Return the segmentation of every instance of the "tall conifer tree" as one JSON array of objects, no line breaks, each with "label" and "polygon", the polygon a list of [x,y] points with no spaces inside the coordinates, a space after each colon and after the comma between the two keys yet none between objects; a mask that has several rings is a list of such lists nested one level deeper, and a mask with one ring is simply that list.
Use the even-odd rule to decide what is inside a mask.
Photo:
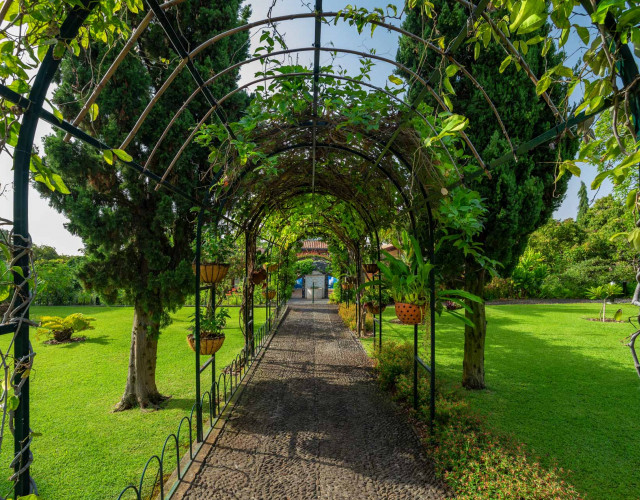
[{"label": "tall conifer tree", "polygon": [[580,222],[584,220],[585,215],[586,215],[589,208],[588,194],[586,186],[584,182],[582,182],[578,193],[579,202],[577,215],[576,222]]},{"label": "tall conifer tree", "polygon": [[[557,183],[554,164],[558,158],[572,157],[577,148],[575,141],[569,144],[564,140],[543,145],[518,158],[518,162],[510,161],[493,170],[491,179],[484,176],[467,184],[480,193],[489,212],[483,231],[476,240],[483,244],[486,255],[502,264],[501,274],[509,275],[526,245],[528,235],[547,221],[561,202],[566,192],[568,176],[564,176]],[[478,59],[474,58],[474,43],[462,45],[454,55],[475,77],[496,105],[514,146],[521,144],[551,128],[555,123],[554,115],[543,101],[536,96],[535,88],[523,70],[518,72],[512,62],[501,75],[498,70],[507,54],[495,43],[481,50]],[[459,72],[451,81],[456,94],[451,97],[454,111],[469,118],[470,124],[466,131],[487,164],[510,150],[499,128],[495,117],[479,90]],[[434,0],[434,19],[424,19],[417,9],[409,12],[403,27],[428,39],[443,38],[447,47],[466,24],[470,12],[458,3],[441,0]],[[462,381],[465,388],[484,389],[484,350],[486,334],[485,304],[468,302],[474,313],[466,313],[476,327],[466,326]],[[440,62],[440,56],[407,37],[401,37],[397,60],[427,77]],[[464,259],[450,248],[443,248],[437,258],[450,264],[453,270],[464,268],[464,289],[481,297],[488,274],[471,259]],[[544,59],[541,53],[543,44],[529,46],[525,58],[535,75],[541,76],[546,68],[559,63],[562,59],[552,48]],[[557,103],[562,102],[561,88],[550,89],[552,99]],[[550,28],[546,27],[520,38],[527,39],[547,33]]]},{"label": "tall conifer tree", "polygon": [[[62,176],[72,193],[67,196],[41,189],[52,205],[69,218],[68,230],[84,239],[86,258],[79,274],[86,286],[109,299],[122,289],[135,308],[133,322],[127,381],[123,396],[115,409],[122,410],[136,406],[156,407],[166,399],[157,388],[155,378],[159,331],[170,322],[169,313],[182,305],[187,294],[193,291],[191,242],[194,237],[192,203],[156,186],[138,173],[122,165],[108,165],[95,150],[79,142],[64,143],[59,132],[45,140],[46,162]],[[87,118],[81,126],[113,147],[119,147],[152,97],[180,61],[158,22],[153,21],[100,95],[98,117],[92,122]],[[241,6],[242,0],[187,0],[166,11],[190,50],[213,36],[246,22],[250,10]],[[94,45],[78,57],[70,57],[63,62],[54,99],[67,119],[75,117],[92,87],[102,76],[122,47],[104,53]],[[144,163],[160,134],[196,86],[188,71],[184,70],[159,101],[127,149],[134,158]],[[200,93],[178,120],[148,168],[161,175],[194,126],[210,107]],[[247,32],[223,39],[204,51],[194,62],[205,79],[248,55]],[[185,192],[194,194],[209,166],[205,149],[194,144],[187,148],[167,180]],[[210,88],[214,96],[220,98],[236,87],[238,75],[237,71],[221,76]],[[246,104],[246,95],[237,94],[223,105],[226,113],[232,120]],[[135,26],[142,19],[143,13],[131,23]]]}]

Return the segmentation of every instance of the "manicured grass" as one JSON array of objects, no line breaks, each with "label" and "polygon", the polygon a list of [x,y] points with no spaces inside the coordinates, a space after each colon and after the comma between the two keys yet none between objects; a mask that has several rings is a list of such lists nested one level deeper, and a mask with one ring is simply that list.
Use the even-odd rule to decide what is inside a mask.
[{"label": "manicured grass", "polygon": [[[84,342],[62,345],[46,345],[33,340],[36,356],[31,378],[31,428],[43,436],[35,437],[32,446],[34,457],[32,472],[43,499],[116,499],[122,488],[133,482],[137,483],[148,457],[160,453],[167,434],[176,431],[182,417],[188,415],[195,401],[194,356],[185,339],[193,308],[184,308],[174,315],[174,323],[162,332],[158,347],[157,384],[161,393],[172,396],[165,409],[158,411],[142,411],[138,409],[117,413],[110,412],[123,393],[126,379],[133,312],[133,308],[87,307],[33,307],[32,318],[44,315],[67,315],[73,312],[81,312],[96,318],[95,329],[81,333],[89,338]],[[238,320],[239,308],[229,308],[232,317],[226,330],[226,340],[216,359],[218,372],[231,361],[241,349],[244,343]],[[9,436],[4,443],[1,460],[5,468],[1,493],[7,492],[8,465],[13,448],[13,441]],[[211,373],[209,369],[201,376],[203,392],[211,386]],[[255,308],[256,325],[261,325],[265,318],[265,309]],[[183,434],[182,443],[187,443],[187,432]]]},{"label": "manicured grass", "polygon": [[[486,352],[486,391],[465,391],[465,396],[473,407],[485,416],[490,427],[513,436],[523,443],[547,465],[554,463],[571,471],[566,478],[588,499],[630,499],[640,497],[640,448],[637,443],[640,409],[640,381],[634,369],[629,349],[619,342],[634,330],[627,324],[588,322],[584,317],[597,317],[599,304],[556,304],[552,305],[508,305],[487,307],[488,329]],[[436,369],[439,377],[452,384],[460,384],[464,335],[461,324],[446,314],[438,320]],[[395,315],[392,306],[384,312],[383,341],[395,340],[400,342],[412,340],[414,328],[387,322]],[[624,318],[637,315],[637,308],[623,305]],[[371,352],[372,339],[364,339],[363,344]],[[428,360],[426,345],[421,345],[422,356]],[[610,317],[619,306],[608,307]],[[423,328],[420,339],[427,340]]]}]

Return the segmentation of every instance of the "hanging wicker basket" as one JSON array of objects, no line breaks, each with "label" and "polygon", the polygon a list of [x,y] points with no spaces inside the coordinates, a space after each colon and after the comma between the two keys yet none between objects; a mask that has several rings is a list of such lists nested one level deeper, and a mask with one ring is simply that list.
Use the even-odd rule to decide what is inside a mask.
[{"label": "hanging wicker basket", "polygon": [[279,266],[278,264],[271,264],[266,266],[267,271],[270,273],[277,271]]},{"label": "hanging wicker basket", "polygon": [[[201,263],[200,266],[200,278],[201,282],[212,284],[218,283],[223,280],[226,276],[229,270],[230,264],[222,263]],[[196,269],[196,265],[194,263],[192,266],[195,274]]]},{"label": "hanging wicker basket", "polygon": [[[224,342],[225,338],[225,334],[217,334],[216,336],[208,337],[204,331],[200,339],[200,355],[211,355],[217,352],[222,346]],[[187,338],[188,344],[195,353],[195,338],[194,334],[189,334]]]},{"label": "hanging wicker basket", "polygon": [[378,315],[386,309],[386,306],[382,306],[376,305],[372,302],[368,302],[364,304],[365,311],[374,315]]},{"label": "hanging wicker basket", "polygon": [[251,275],[251,279],[252,283],[256,285],[261,283],[265,281],[267,277],[267,270],[260,268],[262,269],[254,270]]},{"label": "hanging wicker basket", "polygon": [[268,292],[264,291],[262,292],[263,296],[267,297],[268,300],[272,300],[276,295],[276,290],[269,290]]},{"label": "hanging wicker basket", "polygon": [[369,263],[363,265],[364,269],[366,273],[372,275],[378,272],[379,271],[378,264],[376,263]]},{"label": "hanging wicker basket", "polygon": [[353,284],[349,283],[342,283],[341,285],[343,290],[349,290],[353,288],[354,286]]},{"label": "hanging wicker basket", "polygon": [[395,310],[397,318],[404,324],[409,325],[413,325],[420,324],[425,316],[426,306],[407,303],[395,302]]}]

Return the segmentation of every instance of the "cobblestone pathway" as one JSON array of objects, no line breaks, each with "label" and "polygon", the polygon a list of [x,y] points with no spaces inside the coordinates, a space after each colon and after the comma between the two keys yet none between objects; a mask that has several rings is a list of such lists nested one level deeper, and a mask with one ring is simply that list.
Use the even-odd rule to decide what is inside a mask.
[{"label": "cobblestone pathway", "polygon": [[334,306],[293,301],[289,315],[276,334],[221,435],[184,498],[193,499],[422,499],[445,498],[445,491],[435,479],[431,466],[421,452],[419,443],[407,423],[375,385],[366,356],[359,345],[342,325]]}]

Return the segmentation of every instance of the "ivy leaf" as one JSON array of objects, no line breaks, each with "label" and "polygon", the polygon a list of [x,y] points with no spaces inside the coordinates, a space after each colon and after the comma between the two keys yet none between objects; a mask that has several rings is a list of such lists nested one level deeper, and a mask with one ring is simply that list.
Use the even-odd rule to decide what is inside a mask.
[{"label": "ivy leaf", "polygon": [[449,79],[445,77],[443,80],[443,84],[448,93],[455,95],[455,92],[453,88]]},{"label": "ivy leaf", "polygon": [[64,118],[62,114],[57,108],[53,107],[52,110],[53,113],[56,118],[62,123],[64,120]]},{"label": "ivy leaf", "polygon": [[14,411],[18,408],[20,401],[18,397],[14,395],[11,396],[7,398],[6,407],[7,411]]},{"label": "ivy leaf", "polygon": [[30,91],[30,87],[26,81],[22,80],[19,79],[14,81],[9,85],[8,84],[8,88],[19,94],[26,94]]},{"label": "ivy leaf", "polygon": [[584,27],[585,26],[574,25],[575,28],[580,38],[585,45],[588,45],[590,40],[590,34],[588,28]]},{"label": "ivy leaf", "polygon": [[510,64],[512,60],[511,54],[503,60],[499,68],[499,73],[503,73]]},{"label": "ivy leaf", "polygon": [[543,94],[548,88],[552,82],[551,78],[547,75],[544,75],[538,82],[536,85],[536,94],[539,95]]},{"label": "ivy leaf", "polygon": [[125,162],[130,162],[134,159],[125,151],[120,149],[112,149],[113,153],[121,160]]},{"label": "ivy leaf", "polygon": [[602,183],[607,177],[609,173],[609,171],[605,171],[598,174],[597,174],[593,181],[592,180],[591,189],[594,190],[598,189]]},{"label": "ivy leaf", "polygon": [[99,113],[99,109],[98,105],[95,103],[90,106],[89,111],[89,115],[91,122],[95,121],[97,118]]},{"label": "ivy leaf", "polygon": [[638,190],[639,189],[634,189],[628,193],[625,204],[626,208],[631,209],[635,206],[637,198]]},{"label": "ivy leaf", "polygon": [[112,151],[107,149],[103,151],[103,156],[105,160],[109,165],[113,165],[113,153]]},{"label": "ivy leaf", "polygon": [[66,51],[66,46],[64,42],[62,41],[58,41],[54,48],[53,53],[53,58],[57,60],[62,59]]},{"label": "ivy leaf", "polygon": [[458,72],[459,68],[457,65],[453,64],[452,64],[448,66],[447,67],[445,71],[446,75],[446,76],[450,78],[452,77]]}]

